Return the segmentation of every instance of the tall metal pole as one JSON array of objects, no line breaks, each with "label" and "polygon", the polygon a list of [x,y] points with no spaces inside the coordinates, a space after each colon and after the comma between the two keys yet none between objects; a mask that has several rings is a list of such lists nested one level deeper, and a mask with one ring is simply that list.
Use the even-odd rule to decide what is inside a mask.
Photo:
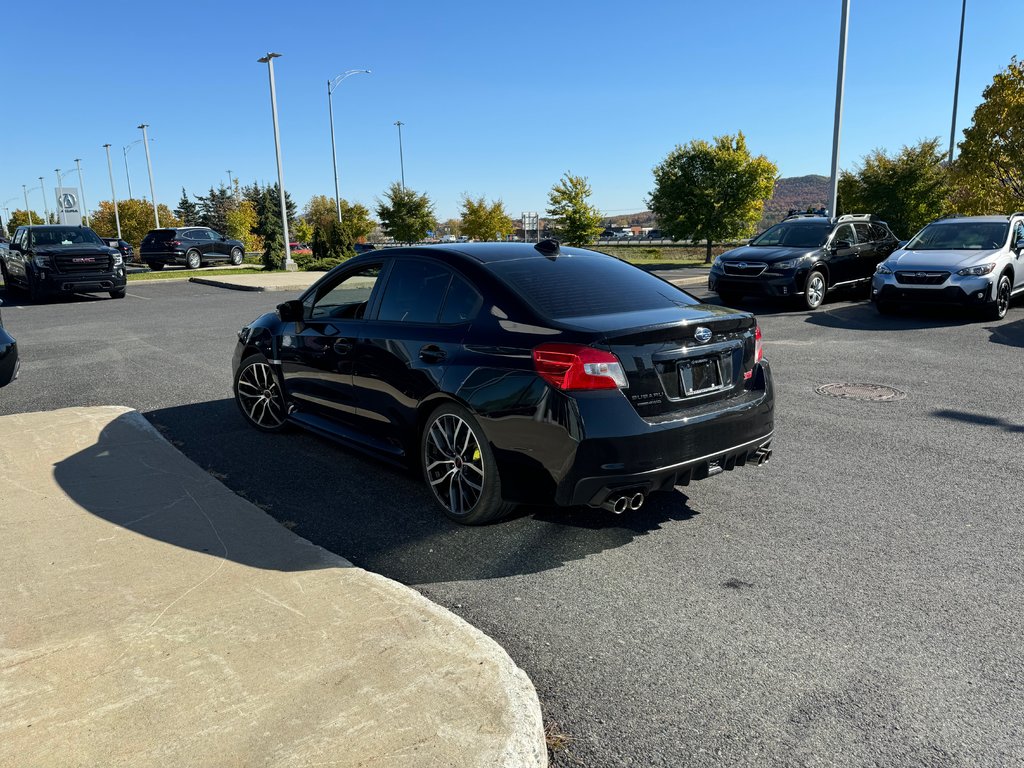
[{"label": "tall metal pole", "polygon": [[108,170],[111,188],[112,197],[115,213],[115,218],[118,240],[122,239],[122,235],[119,217],[119,210],[112,169],[112,164],[110,154],[110,143],[104,145],[108,162]]},{"label": "tall metal pole", "polygon": [[402,135],[401,128],[404,123],[397,121],[393,124],[398,127],[398,132],[400,151],[401,181],[403,191],[405,190],[404,169],[404,159],[402,143]]},{"label": "tall metal pole", "polygon": [[336,147],[332,97],[333,90],[339,86],[344,80],[353,75],[358,74],[371,74],[371,70],[349,70],[327,82],[330,122],[332,157],[334,176],[336,204],[338,221],[341,222],[342,218],[339,187],[338,167],[336,153]]},{"label": "tall metal pole", "polygon": [[834,218],[837,214],[839,169],[838,168],[842,111],[845,77],[846,48],[848,31],[849,5],[849,0],[843,0],[842,7],[838,63],[832,156],[830,184],[831,188],[830,208],[829,212]]},{"label": "tall metal pole", "polygon": [[49,224],[50,213],[48,207],[47,197],[45,193],[44,177],[40,176],[38,178],[40,182],[40,186],[44,204],[44,209],[46,220],[44,223]]},{"label": "tall metal pole", "polygon": [[84,182],[80,163],[80,159],[76,158],[75,161],[78,174],[81,209],[84,222],[88,227],[89,223],[88,211],[84,189]]},{"label": "tall metal pole", "polygon": [[27,194],[27,186],[22,184],[25,205],[29,220],[29,225],[33,225],[34,223],[31,210],[29,204]]},{"label": "tall metal pole", "polygon": [[230,169],[227,170],[228,182],[228,190],[231,191],[233,190],[232,178]]},{"label": "tall metal pole", "polygon": [[269,80],[277,166],[279,183],[279,194],[281,210],[285,257],[283,267],[287,270],[295,270],[295,265],[291,257],[290,244],[287,216],[286,193],[283,178],[283,167],[280,146],[275,83],[274,74],[273,59],[281,56],[281,54],[268,52],[265,57],[259,58],[258,63],[268,63]]},{"label": "tall metal pole", "polygon": [[133,144],[123,146],[123,151],[126,174],[127,183],[129,195],[129,200],[133,199],[130,180],[130,176],[129,167],[127,159],[127,153],[130,148]]},{"label": "tall metal pole", "polygon": [[958,96],[961,68],[966,8],[966,0],[962,0],[962,8],[957,61],[953,105],[951,130],[948,157],[948,163],[952,164],[955,145],[955,140],[958,100]]},{"label": "tall metal pole", "polygon": [[[59,211],[62,224],[67,224],[66,215],[66,211],[63,204],[63,200],[61,197],[60,190],[62,182],[61,179],[61,172],[59,168],[55,170],[57,183],[56,187],[56,191]],[[44,198],[45,200],[45,193]]]},{"label": "tall metal pole", "polygon": [[151,192],[151,198],[154,212],[155,226],[158,230],[160,227],[157,200],[155,196],[155,191],[152,168],[150,153],[148,146],[148,142],[147,130],[148,124],[142,124],[138,127],[143,131],[143,143],[146,155]]}]

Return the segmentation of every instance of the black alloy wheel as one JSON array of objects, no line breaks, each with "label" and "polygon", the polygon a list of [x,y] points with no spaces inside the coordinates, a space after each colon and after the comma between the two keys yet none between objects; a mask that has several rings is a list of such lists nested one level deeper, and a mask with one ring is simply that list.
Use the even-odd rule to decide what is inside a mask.
[{"label": "black alloy wheel", "polygon": [[161,262],[153,262],[148,264],[149,268],[153,271],[159,271],[164,268],[165,264]]},{"label": "black alloy wheel", "polygon": [[1009,306],[1012,288],[1009,276],[1006,274],[1002,274],[997,282],[995,299],[989,306],[987,312],[987,316],[989,320],[1001,320],[1006,316]]},{"label": "black alloy wheel", "polygon": [[515,505],[502,501],[498,474],[493,453],[477,422],[466,409],[454,403],[442,405],[431,414],[422,433],[420,454],[424,477],[435,499],[449,518],[459,523],[469,525],[481,525],[495,520],[511,511]]},{"label": "black alloy wheel", "polygon": [[235,379],[234,384],[235,400],[244,417],[253,427],[266,432],[278,432],[286,426],[286,407],[279,384],[269,363],[263,355],[252,355],[243,360]]},{"label": "black alloy wheel", "polygon": [[189,269],[197,269],[201,267],[202,262],[200,253],[196,250],[189,250],[186,255],[186,264]]},{"label": "black alloy wheel", "polygon": [[814,310],[821,306],[824,300],[827,290],[827,284],[824,276],[821,271],[814,269],[808,275],[805,284],[803,299],[804,306],[809,310]]},{"label": "black alloy wheel", "polygon": [[235,266],[241,265],[243,261],[244,255],[241,249],[235,248],[231,251],[230,259],[230,263]]},{"label": "black alloy wheel", "polygon": [[125,298],[126,294],[126,288],[111,290],[109,293],[110,298],[115,299],[121,299]]}]

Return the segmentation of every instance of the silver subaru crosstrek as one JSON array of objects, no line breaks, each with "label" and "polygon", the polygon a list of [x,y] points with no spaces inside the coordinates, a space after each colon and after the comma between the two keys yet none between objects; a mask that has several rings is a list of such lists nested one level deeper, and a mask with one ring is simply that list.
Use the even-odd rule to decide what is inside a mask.
[{"label": "silver subaru crosstrek", "polygon": [[952,304],[982,309],[988,319],[1002,319],[1006,314],[1012,297],[1024,293],[1024,211],[1005,216],[982,216],[945,218],[928,224],[878,266],[872,280],[871,298],[880,312],[889,313],[899,304]]}]

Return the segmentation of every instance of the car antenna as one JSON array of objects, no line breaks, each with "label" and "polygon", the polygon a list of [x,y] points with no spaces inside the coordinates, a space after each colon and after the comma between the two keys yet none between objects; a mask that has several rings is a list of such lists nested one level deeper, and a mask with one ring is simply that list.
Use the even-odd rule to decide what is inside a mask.
[{"label": "car antenna", "polygon": [[534,248],[546,257],[554,261],[560,253],[560,244],[559,240],[553,238],[550,238],[539,241]]}]

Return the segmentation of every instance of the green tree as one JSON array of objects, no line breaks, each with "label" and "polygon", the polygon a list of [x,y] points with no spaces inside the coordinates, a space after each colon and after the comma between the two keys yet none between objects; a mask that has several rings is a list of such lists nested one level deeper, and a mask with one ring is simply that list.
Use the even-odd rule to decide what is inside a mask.
[{"label": "green tree", "polygon": [[436,227],[436,219],[432,203],[427,195],[418,193],[395,181],[384,194],[384,200],[377,199],[376,211],[385,234],[400,242],[417,242],[425,238],[428,232]]},{"label": "green tree", "polygon": [[343,198],[341,202],[343,222],[354,241],[359,242],[364,241],[374,230],[377,226],[377,222],[372,219],[369,209],[360,203],[350,203]]},{"label": "green tree", "polygon": [[547,223],[558,238],[567,245],[584,247],[592,244],[602,230],[600,210],[588,203],[592,190],[586,177],[576,176],[567,171],[549,193],[549,206],[545,212],[553,219]]},{"label": "green tree", "polygon": [[872,150],[852,171],[843,171],[840,177],[838,213],[873,213],[884,219],[898,237],[909,237],[926,224],[947,212],[949,208],[949,172],[944,162],[945,156],[940,147],[938,138],[919,141],[914,147],[904,146],[896,156],[890,156],[880,149]]},{"label": "green tree", "polygon": [[307,244],[311,243],[315,230],[308,220],[300,216],[296,220],[290,233],[291,236],[294,241],[301,244]]},{"label": "green tree", "polygon": [[227,227],[227,216],[230,211],[237,207],[238,201],[230,189],[222,185],[215,189],[211,187],[207,195],[196,197],[198,205],[198,224],[212,229],[223,234]]},{"label": "green tree", "polygon": [[952,176],[954,205],[958,212],[968,214],[1008,213],[1024,209],[1024,64],[1013,57],[1007,67],[999,72],[983,92],[983,100],[975,110],[971,126],[965,130]]},{"label": "green tree", "polygon": [[258,219],[255,205],[248,200],[243,200],[226,214],[226,222],[225,233],[227,237],[240,240],[244,243],[246,252],[262,251],[264,247],[263,237],[257,233]]},{"label": "green tree", "polygon": [[452,218],[441,223],[440,228],[447,234],[458,236],[462,234],[462,223],[460,219]]},{"label": "green tree", "polygon": [[752,234],[762,215],[765,202],[772,196],[778,168],[763,155],[753,157],[747,147],[744,133],[738,132],[736,136],[726,135],[715,137],[713,141],[695,140],[685,145],[677,145],[660,164],[653,169],[655,187],[648,197],[648,206],[658,220],[661,229],[674,239],[706,240],[706,262],[710,264],[713,242]]},{"label": "green tree", "polygon": [[498,200],[488,204],[483,195],[474,199],[464,193],[461,203],[461,233],[473,239],[485,241],[495,239],[503,239],[514,230],[513,223],[504,208],[502,200]]},{"label": "green tree", "polygon": [[[152,205],[147,201],[139,199],[131,199],[118,201],[118,211],[120,219],[122,238],[134,246],[138,251],[142,239],[148,231],[155,227]],[[101,201],[90,215],[91,228],[103,237],[116,237],[117,231],[113,202],[109,201]],[[182,226],[182,222],[176,218],[166,205],[159,204],[158,209],[161,227],[171,227]]]},{"label": "green tree", "polygon": [[[18,226],[29,225],[29,212],[24,209],[17,209],[10,212],[10,217],[6,224],[9,235],[13,236],[15,230]],[[32,224],[40,225],[44,223],[44,215],[32,210]]]},{"label": "green tree", "polygon": [[181,197],[174,211],[175,216],[181,221],[184,226],[193,226],[199,224],[199,213],[197,204],[192,201],[183,186]]},{"label": "green tree", "polygon": [[303,210],[304,219],[314,228],[326,229],[332,221],[336,221],[337,217],[337,208],[334,199],[324,195],[314,195],[307,203]]}]

